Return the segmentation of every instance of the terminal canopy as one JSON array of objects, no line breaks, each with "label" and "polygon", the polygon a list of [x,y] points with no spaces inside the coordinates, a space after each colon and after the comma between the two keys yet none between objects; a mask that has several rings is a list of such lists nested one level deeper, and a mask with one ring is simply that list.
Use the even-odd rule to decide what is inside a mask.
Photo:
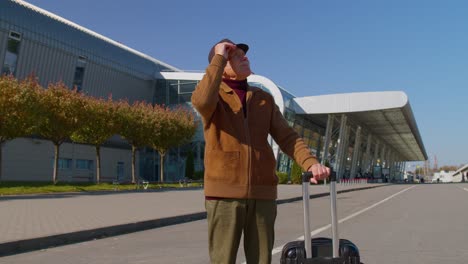
[{"label": "terminal canopy", "polygon": [[338,115],[345,114],[353,123],[360,126],[368,132],[384,141],[396,151],[404,161],[418,161],[427,160],[427,154],[425,149],[414,117],[406,93],[399,91],[391,91],[389,92],[370,92],[338,94],[315,96],[301,97],[293,99],[293,108],[297,115],[305,115],[307,118],[321,126],[326,127],[328,114]]}]

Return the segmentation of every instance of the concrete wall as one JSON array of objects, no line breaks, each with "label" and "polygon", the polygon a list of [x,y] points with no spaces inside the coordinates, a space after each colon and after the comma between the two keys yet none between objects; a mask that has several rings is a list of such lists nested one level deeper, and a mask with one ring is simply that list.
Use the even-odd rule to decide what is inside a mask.
[{"label": "concrete wall", "polygon": [[[3,172],[2,180],[13,181],[51,181],[53,172],[54,147],[50,141],[28,138],[19,138],[11,141],[6,142],[3,148]],[[69,143],[63,143],[60,148],[60,157],[73,160],[70,169],[59,169],[58,181],[94,181],[96,164],[95,157],[95,148],[92,146]],[[123,171],[123,178],[119,179],[121,181],[131,181],[131,149],[101,147],[101,181],[111,181],[117,178],[117,166],[118,162],[123,162],[124,166]],[[94,160],[93,170],[76,169],[76,159],[81,159]],[[138,161],[136,164],[138,173]],[[139,158],[137,152],[137,160]]]}]

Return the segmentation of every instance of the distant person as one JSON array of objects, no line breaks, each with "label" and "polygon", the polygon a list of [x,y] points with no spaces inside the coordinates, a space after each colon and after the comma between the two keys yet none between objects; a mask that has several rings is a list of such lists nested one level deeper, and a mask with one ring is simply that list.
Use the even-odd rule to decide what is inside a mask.
[{"label": "distant person", "polygon": [[209,251],[211,263],[235,263],[238,249],[242,234],[246,259],[248,264],[271,263],[274,240],[274,224],[277,213],[276,203],[277,193],[276,161],[268,139],[269,133],[282,150],[291,157],[306,171],[311,171],[314,176],[310,181],[315,183],[328,177],[330,172],[328,168],[320,164],[315,157],[311,155],[309,148],[282,115],[272,96],[268,93],[247,83],[247,78],[251,73],[250,64],[246,54],[249,48],[246,44],[236,44],[228,39],[223,39],[212,47],[208,57],[209,65],[204,76],[193,93],[192,102],[202,118],[205,141],[205,173],[204,177],[209,243]]}]

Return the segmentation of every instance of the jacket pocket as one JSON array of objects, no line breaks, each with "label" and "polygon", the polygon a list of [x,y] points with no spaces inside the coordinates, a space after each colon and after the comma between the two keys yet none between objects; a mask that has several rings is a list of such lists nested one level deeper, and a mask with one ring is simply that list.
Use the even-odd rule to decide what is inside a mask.
[{"label": "jacket pocket", "polygon": [[278,181],[276,174],[276,160],[272,150],[269,146],[265,148],[260,148],[254,149],[254,157],[252,167],[253,165],[253,183],[257,185],[277,185]]},{"label": "jacket pocket", "polygon": [[240,151],[227,151],[215,150],[211,150],[206,153],[205,162],[205,175],[208,180],[218,181],[222,181],[226,183],[232,183],[239,182],[240,164]]}]

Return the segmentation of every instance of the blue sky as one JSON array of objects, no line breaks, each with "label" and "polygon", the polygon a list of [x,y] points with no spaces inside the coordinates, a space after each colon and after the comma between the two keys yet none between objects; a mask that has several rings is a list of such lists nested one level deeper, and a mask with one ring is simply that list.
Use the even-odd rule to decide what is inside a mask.
[{"label": "blue sky", "polygon": [[226,36],[236,42],[244,42],[250,45],[249,56],[254,73],[268,77],[297,96],[302,96],[338,93],[399,90],[407,93],[427,152],[431,159],[437,154],[438,165],[460,165],[468,162],[468,77],[468,1],[397,0],[387,1],[374,0],[362,1],[313,0],[291,1],[199,1],[185,0],[158,1],[86,0],[74,1],[52,0],[28,0],[33,4],[160,60],[184,70],[204,70],[207,65],[207,55],[211,45]]}]

